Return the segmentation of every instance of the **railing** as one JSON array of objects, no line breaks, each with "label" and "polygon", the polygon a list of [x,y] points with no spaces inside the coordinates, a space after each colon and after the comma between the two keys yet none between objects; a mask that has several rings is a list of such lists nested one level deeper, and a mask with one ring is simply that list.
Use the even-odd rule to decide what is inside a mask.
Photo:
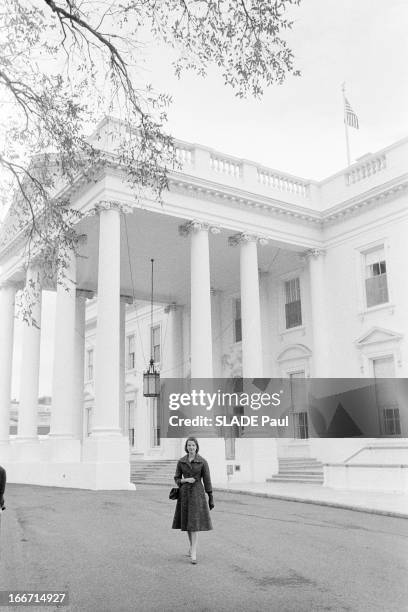
[{"label": "railing", "polygon": [[386,158],[385,154],[380,156],[374,157],[364,162],[353,168],[348,172],[346,172],[345,176],[346,184],[351,185],[356,183],[382,171],[386,169]]},{"label": "railing", "polygon": [[261,184],[277,190],[281,192],[285,192],[292,193],[304,198],[309,198],[309,184],[305,182],[295,179],[293,179],[285,175],[279,174],[273,171],[270,171],[263,168],[257,168],[258,178],[258,182]]},{"label": "railing", "polygon": [[176,157],[177,159],[182,165],[187,164],[192,165],[194,162],[194,149],[183,146],[176,146]]},{"label": "railing", "polygon": [[211,154],[210,157],[210,168],[216,172],[224,174],[238,178],[242,178],[242,163],[236,161],[222,156]]}]

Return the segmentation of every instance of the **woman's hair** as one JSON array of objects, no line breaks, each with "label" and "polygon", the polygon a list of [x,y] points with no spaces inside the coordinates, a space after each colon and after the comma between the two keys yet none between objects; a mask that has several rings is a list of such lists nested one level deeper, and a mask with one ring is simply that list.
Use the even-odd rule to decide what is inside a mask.
[{"label": "woman's hair", "polygon": [[198,453],[199,449],[199,445],[197,439],[194,437],[188,437],[185,443],[185,452],[188,453],[187,445],[189,441],[191,441],[195,443],[196,447],[196,454]]}]

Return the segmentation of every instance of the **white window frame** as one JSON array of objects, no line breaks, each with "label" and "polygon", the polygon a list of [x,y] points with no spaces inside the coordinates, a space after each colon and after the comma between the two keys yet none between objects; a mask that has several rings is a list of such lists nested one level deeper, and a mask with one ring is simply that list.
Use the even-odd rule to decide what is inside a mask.
[{"label": "white window frame", "polygon": [[158,361],[154,360],[155,365],[158,367],[160,367],[162,360],[162,352],[163,348],[162,339],[162,327],[161,323],[156,323],[152,326],[149,326],[150,330],[150,345],[152,349],[152,358],[154,359],[154,353],[153,336],[153,332],[155,329],[159,329],[160,343],[159,341],[160,354],[160,358]]},{"label": "white window frame", "polygon": [[162,447],[162,440],[161,431],[159,434],[159,444],[155,444],[155,434],[154,432],[156,428],[160,431],[158,426],[160,422],[159,419],[159,404],[160,398],[150,398],[151,403],[149,407],[150,411],[150,434],[151,440],[150,445],[151,449],[157,449]]},{"label": "white window frame", "polygon": [[382,351],[372,352],[367,354],[369,375],[370,378],[375,378],[374,367],[374,363],[376,360],[383,359],[392,358],[394,366],[395,378],[397,374],[397,366],[398,364],[396,351]]},{"label": "white window frame", "polygon": [[[279,276],[278,308],[279,316],[279,334],[282,335],[290,334],[298,331],[305,333],[305,325],[306,317],[305,300],[306,292],[305,287],[304,268],[297,268],[297,269]],[[299,282],[301,303],[301,312],[302,324],[296,327],[286,328],[286,310],[285,312],[286,296],[285,283],[296,278],[299,278]]]},{"label": "white window frame", "polygon": [[[87,347],[86,352],[86,382],[90,382],[94,381],[95,375],[95,354],[94,347]],[[89,361],[89,357],[90,353],[92,356],[92,362],[90,365]],[[89,376],[89,373],[91,367],[92,369],[92,376]]]},{"label": "white window frame", "polygon": [[[358,344],[360,368],[361,377],[374,378],[374,369],[373,360],[389,357],[393,357],[395,366],[396,377],[399,378],[398,369],[402,367],[401,343],[402,335],[396,334],[393,338],[390,334],[388,338],[385,335],[383,339],[375,341],[360,341]],[[393,333],[384,329],[383,333],[388,334]]]},{"label": "white window frame", "polygon": [[[388,238],[382,238],[367,244],[361,245],[356,248],[357,263],[358,293],[358,298],[359,302],[358,307],[359,314],[362,315],[384,309],[394,309],[392,286],[392,274],[390,262],[390,246]],[[366,257],[371,251],[384,249],[384,259],[386,263],[388,301],[386,302],[369,307],[367,306],[366,283]]]},{"label": "white window frame", "polygon": [[[231,298],[232,300],[232,317],[233,327],[232,331],[233,335],[233,343],[236,344],[241,344],[242,340],[242,303],[240,295],[236,295]],[[241,304],[241,340],[236,340],[236,330],[235,323],[237,319],[236,318],[236,304],[237,300],[239,300]]]},{"label": "white window frame", "polygon": [[[300,275],[298,276],[294,276],[291,278],[283,281],[284,301],[284,326],[286,331],[302,327],[303,325],[302,299],[302,293],[300,279]],[[291,282],[298,280],[300,303],[300,314],[301,324],[295,325],[289,327],[287,326],[286,307],[289,303],[295,303],[293,302],[287,302],[286,297],[286,285]]]},{"label": "white window frame", "polygon": [[[132,333],[126,336],[126,369],[129,371],[135,370],[136,366],[135,335],[136,334]],[[134,349],[132,353],[130,351],[130,341],[133,337],[133,347]],[[130,368],[131,355],[133,355],[133,366],[131,367]]]}]

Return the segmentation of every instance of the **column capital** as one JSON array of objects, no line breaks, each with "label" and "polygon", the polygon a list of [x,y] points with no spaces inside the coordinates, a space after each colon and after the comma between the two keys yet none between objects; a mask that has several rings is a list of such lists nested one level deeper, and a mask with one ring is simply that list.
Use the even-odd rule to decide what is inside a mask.
[{"label": "column capital", "polygon": [[94,210],[97,214],[107,210],[117,210],[121,213],[126,214],[133,212],[133,207],[129,204],[125,203],[115,200],[100,200],[94,205]]},{"label": "column capital", "polygon": [[310,259],[316,260],[325,256],[326,252],[324,249],[315,248],[309,250],[304,253],[303,258],[306,260],[312,260]]},{"label": "column capital", "polygon": [[247,232],[238,233],[233,235],[228,238],[228,245],[233,247],[250,242],[254,242],[258,243],[262,246],[264,246],[268,243],[268,239],[266,237],[253,234],[245,233]]},{"label": "column capital", "polygon": [[186,237],[193,233],[203,230],[207,231],[213,234],[219,234],[221,230],[219,227],[199,220],[193,220],[185,223],[179,226],[179,235]]}]

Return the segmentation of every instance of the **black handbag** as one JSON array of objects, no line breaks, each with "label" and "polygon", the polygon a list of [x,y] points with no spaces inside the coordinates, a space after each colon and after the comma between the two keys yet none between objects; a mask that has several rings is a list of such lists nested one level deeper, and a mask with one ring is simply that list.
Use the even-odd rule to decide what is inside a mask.
[{"label": "black handbag", "polygon": [[176,500],[179,498],[179,488],[177,487],[175,487],[171,489],[169,495],[169,499]]}]

